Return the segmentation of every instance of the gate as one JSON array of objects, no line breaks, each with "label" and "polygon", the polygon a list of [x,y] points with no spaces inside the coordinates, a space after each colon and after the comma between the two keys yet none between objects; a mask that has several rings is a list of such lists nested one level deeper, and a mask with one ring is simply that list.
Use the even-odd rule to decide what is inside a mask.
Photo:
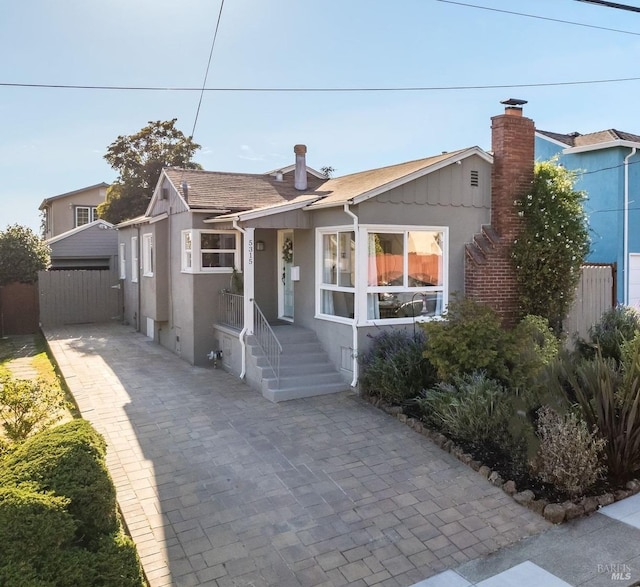
[{"label": "gate", "polygon": [[40,321],[43,327],[51,327],[71,324],[96,323],[122,319],[122,301],[120,281],[117,272],[112,270],[55,270],[39,272],[39,283]]},{"label": "gate", "polygon": [[39,331],[38,304],[38,284],[13,283],[0,287],[0,336],[32,334]]},{"label": "gate", "polygon": [[564,322],[564,330],[571,336],[576,334],[582,338],[586,338],[591,327],[598,322],[605,311],[615,306],[616,302],[616,264],[589,264],[582,267],[581,278],[576,290],[576,297],[567,317]]}]

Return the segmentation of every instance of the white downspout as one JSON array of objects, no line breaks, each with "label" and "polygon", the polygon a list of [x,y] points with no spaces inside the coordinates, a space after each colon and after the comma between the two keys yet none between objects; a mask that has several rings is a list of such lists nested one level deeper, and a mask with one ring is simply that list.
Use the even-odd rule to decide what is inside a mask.
[{"label": "white downspout", "polygon": [[[359,317],[358,288],[359,278],[356,276],[356,290],[354,296],[354,315],[352,323],[352,352],[353,354],[352,361],[353,379],[352,377],[351,387],[356,387],[358,380],[358,325]],[[358,224],[359,220],[357,216],[350,210],[348,203],[344,203],[344,212],[353,219],[356,254],[356,269],[357,267],[359,248],[359,228]]]},{"label": "white downspout", "polygon": [[[248,330],[247,311],[247,305],[248,307],[246,292],[243,292],[243,303],[244,309],[243,314],[244,318],[243,323],[243,327],[239,335],[239,340],[241,347],[241,366],[240,379],[244,379],[246,375],[246,344],[245,337]],[[243,249],[246,245],[246,231],[238,225],[237,219],[233,219],[233,228],[243,235]],[[246,266],[246,256],[243,254],[243,266]]]},{"label": "white downspout", "polygon": [[626,306],[628,304],[629,290],[628,259],[628,246],[629,212],[629,159],[636,154],[637,148],[632,146],[630,153],[624,158],[624,211],[623,242],[623,252],[624,290],[624,297],[623,302]]}]

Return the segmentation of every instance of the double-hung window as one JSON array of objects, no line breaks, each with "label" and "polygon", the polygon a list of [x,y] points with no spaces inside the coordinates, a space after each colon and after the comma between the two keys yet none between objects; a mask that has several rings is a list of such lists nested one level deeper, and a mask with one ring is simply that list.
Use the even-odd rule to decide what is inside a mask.
[{"label": "double-hung window", "polygon": [[126,279],[126,257],[125,242],[119,244],[119,279]]},{"label": "double-hung window", "polygon": [[138,261],[138,236],[131,237],[131,281],[135,283],[138,281],[138,274],[139,270]]},{"label": "double-hung window", "polygon": [[319,273],[318,314],[350,320],[354,318],[356,265],[355,234],[352,230],[339,229],[322,229],[318,231]]},{"label": "double-hung window", "polygon": [[97,219],[97,208],[88,206],[75,206],[75,227],[82,226],[94,221]]},{"label": "double-hung window", "polygon": [[441,314],[446,303],[447,290],[448,228],[416,228],[385,226],[366,228],[367,250],[367,321],[423,318],[437,316]]},{"label": "double-hung window", "polygon": [[237,231],[220,230],[216,231],[208,230],[197,230],[193,229],[183,231],[181,252],[182,256],[182,271],[193,273],[229,273],[240,267],[240,239]]},{"label": "double-hung window", "polygon": [[150,277],[154,276],[154,262],[153,239],[153,233],[147,233],[143,235],[142,265],[143,269],[143,276]]}]

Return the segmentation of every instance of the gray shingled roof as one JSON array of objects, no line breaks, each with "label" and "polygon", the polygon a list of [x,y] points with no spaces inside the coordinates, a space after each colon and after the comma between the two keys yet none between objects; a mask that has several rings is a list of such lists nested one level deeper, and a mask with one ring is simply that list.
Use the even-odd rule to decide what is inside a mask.
[{"label": "gray shingled roof", "polygon": [[[277,181],[273,176],[266,174],[250,174],[185,170],[177,168],[168,168],[164,171],[175,187],[185,199],[191,209],[217,209],[235,212],[275,206],[291,202],[303,194],[320,198],[309,207],[318,206],[339,205],[412,174],[455,157],[469,149],[465,149],[426,158],[351,174],[327,180],[317,178],[308,173],[308,190],[298,191],[294,186],[294,173],[285,173],[282,181]],[[184,180],[188,186],[186,198],[182,186]]]},{"label": "gray shingled roof", "polygon": [[611,129],[585,134],[576,133],[566,134],[555,133],[547,131],[537,130],[538,133],[563,143],[570,147],[579,147],[595,145],[620,140],[640,143],[640,136],[634,134],[616,130],[617,129]]}]

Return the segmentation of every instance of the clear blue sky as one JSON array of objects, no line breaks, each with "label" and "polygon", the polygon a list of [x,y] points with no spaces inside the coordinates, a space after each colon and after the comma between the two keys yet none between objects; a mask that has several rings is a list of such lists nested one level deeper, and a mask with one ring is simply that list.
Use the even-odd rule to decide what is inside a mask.
[{"label": "clear blue sky", "polygon": [[[428,0],[226,0],[207,84],[211,88],[471,86],[530,84],[640,77],[640,15],[569,0],[468,0],[469,4],[633,32],[626,34]],[[294,163],[293,144],[308,144],[307,163],[313,167],[332,166],[338,175],[423,157],[468,146],[490,147],[490,116],[503,112],[499,100],[513,96],[529,100],[524,112],[543,130],[588,132],[612,128],[640,134],[639,81],[590,85],[410,92],[298,93],[206,92],[193,138],[204,147],[195,157],[207,170],[259,173]],[[83,0],[27,0],[3,3],[0,25],[0,83],[183,87],[201,87],[220,6],[219,0],[110,0],[106,3]],[[102,157],[117,135],[134,133],[152,120],[178,119],[178,127],[188,136],[192,128],[200,93],[46,89],[0,86],[1,127],[0,134],[0,230],[15,222],[39,229],[39,203],[45,198],[116,178]],[[640,0],[625,0],[638,7]]]}]

